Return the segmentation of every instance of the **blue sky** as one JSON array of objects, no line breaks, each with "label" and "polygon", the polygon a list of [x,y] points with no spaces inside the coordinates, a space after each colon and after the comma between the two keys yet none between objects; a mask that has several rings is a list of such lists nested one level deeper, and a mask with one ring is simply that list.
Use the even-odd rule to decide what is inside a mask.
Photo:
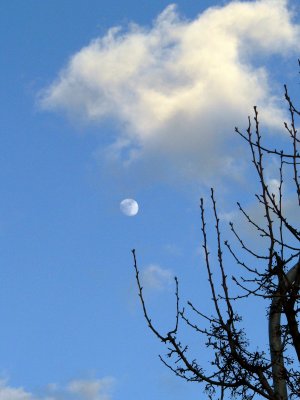
[{"label": "blue sky", "polygon": [[[256,187],[247,166],[247,149],[234,134],[235,125],[245,128],[253,104],[260,106],[262,121],[271,141],[282,140],[282,121],[286,115],[283,100],[283,83],[288,83],[292,94],[297,94],[300,27],[299,7],[296,1],[270,0],[235,2],[178,0],[177,8],[166,1],[32,0],[3,0],[1,4],[0,22],[2,58],[1,67],[1,146],[0,169],[1,182],[0,215],[1,281],[0,300],[1,335],[0,346],[0,400],[72,399],[91,400],[200,398],[201,387],[180,381],[162,366],[156,355],[164,350],[147,329],[138,301],[132,265],[131,249],[136,248],[151,310],[166,330],[173,299],[172,275],[179,275],[185,298],[197,297],[205,311],[209,310],[208,291],[201,252],[199,198],[206,195],[209,186],[216,186],[223,221],[235,216],[235,200],[243,200],[251,210],[253,198],[247,194]],[[121,214],[118,203],[126,197],[135,198],[141,209],[137,216],[129,218]],[[276,186],[274,166],[269,165],[269,178]],[[262,337],[256,328],[247,324],[254,338]],[[254,310],[243,304],[247,316]],[[205,359],[205,346],[198,354]]]}]

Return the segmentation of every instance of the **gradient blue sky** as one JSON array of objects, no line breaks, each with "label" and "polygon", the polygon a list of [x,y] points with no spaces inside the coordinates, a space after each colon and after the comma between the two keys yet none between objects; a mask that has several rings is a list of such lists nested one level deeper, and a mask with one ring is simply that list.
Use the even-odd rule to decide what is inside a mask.
[{"label": "gradient blue sky", "polygon": [[[253,197],[247,195],[255,186],[247,167],[247,150],[233,132],[236,125],[245,128],[252,105],[257,104],[262,108],[262,120],[272,140],[281,140],[281,122],[284,117],[283,83],[288,83],[292,93],[298,94],[298,66],[300,30],[299,6],[296,1],[270,0],[235,2],[186,0],[177,2],[177,10],[166,1],[32,0],[2,0],[0,8],[1,73],[0,198],[0,321],[0,400],[75,399],[86,400],[173,399],[198,399],[202,394],[199,386],[180,381],[162,366],[156,355],[164,350],[147,329],[138,303],[130,249],[136,248],[151,310],[166,330],[173,299],[172,275],[177,274],[181,279],[184,298],[194,297],[209,312],[209,298],[201,250],[199,200],[211,185],[216,185],[223,222],[236,216],[234,202],[242,199],[251,210]],[[129,219],[120,213],[119,202],[128,196],[139,201],[140,213]],[[255,339],[265,346],[260,332],[246,315],[245,322]],[[269,178],[276,186],[274,166],[269,165]],[[109,37],[107,32],[116,25],[123,28]],[[205,348],[197,345],[198,354],[205,359]],[[251,306],[243,304],[245,313],[250,316]]]}]

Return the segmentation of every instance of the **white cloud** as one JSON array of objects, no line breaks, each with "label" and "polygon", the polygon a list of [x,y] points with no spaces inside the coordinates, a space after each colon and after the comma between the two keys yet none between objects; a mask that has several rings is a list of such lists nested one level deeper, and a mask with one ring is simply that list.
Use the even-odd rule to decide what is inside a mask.
[{"label": "white cloud", "polygon": [[281,126],[284,117],[264,63],[269,56],[276,55],[283,57],[296,56],[300,46],[300,26],[295,24],[286,0],[259,0],[254,1],[234,1],[222,7],[211,7],[194,19],[189,21],[178,16],[175,5],[168,6],[158,17],[151,28],[131,24],[126,31],[116,27],[109,30],[105,36],[94,40],[72,57],[57,79],[41,96],[41,105],[48,109],[61,109],[72,116],[76,115],[93,122],[111,118],[118,122],[119,133],[107,150],[107,159],[120,161],[128,168],[137,165],[158,171],[161,177],[170,175],[197,176],[203,179],[216,173],[228,175],[234,174],[240,162],[235,156],[230,141],[234,136],[233,131],[235,124],[245,126],[247,117],[254,104],[260,107],[262,121],[270,128]]},{"label": "white cloud", "polygon": [[0,400],[74,400],[111,400],[111,393],[115,383],[115,379],[111,377],[106,377],[101,379],[81,380],[75,380],[68,383],[65,387],[61,387],[57,384],[52,384],[48,385],[45,395],[34,395],[22,388],[17,388],[9,386],[6,380],[0,380]]},{"label": "white cloud", "polygon": [[[250,223],[247,220],[241,211],[236,206],[236,209],[227,213],[221,213],[220,217],[223,221],[223,228],[225,228],[229,222],[233,223],[236,231],[247,247],[255,252],[265,255],[267,255],[269,247],[269,239],[261,236],[260,232]],[[299,208],[298,199],[296,193],[290,193],[287,195],[283,194],[282,212],[288,223],[296,229],[299,230]],[[268,226],[264,207],[256,201],[245,205],[241,200],[241,205],[243,209],[253,222],[268,232]],[[278,217],[273,213],[271,211],[271,218],[273,222],[273,232],[275,237],[280,241],[280,225]],[[288,231],[283,226],[283,234],[284,242],[292,246],[297,247],[298,243]],[[278,191],[279,181],[274,178],[269,183],[269,188],[270,192],[275,194],[275,198],[278,203]],[[241,247],[234,235],[231,232],[226,234],[226,238],[235,249],[241,249]],[[286,258],[289,253],[287,249],[286,254]],[[280,246],[276,246],[278,251]]]},{"label": "white cloud", "polygon": [[157,290],[162,290],[166,289],[173,283],[174,279],[174,275],[171,270],[167,269],[165,269],[157,265],[151,264],[143,270],[141,274],[142,278],[142,285],[147,288]]},{"label": "white cloud", "polygon": [[0,400],[34,400],[34,398],[32,394],[27,392],[22,388],[15,388],[8,386],[6,380],[1,380],[0,383]]},{"label": "white cloud", "polygon": [[114,378],[107,377],[109,378],[105,378],[96,380],[76,380],[69,383],[67,390],[71,393],[78,395],[80,399],[87,400],[110,400],[111,398],[110,392],[115,382]]},{"label": "white cloud", "polygon": [[274,195],[277,201],[278,201],[280,186],[280,182],[279,180],[275,178],[272,178],[267,181],[268,188],[270,192],[270,193]]}]

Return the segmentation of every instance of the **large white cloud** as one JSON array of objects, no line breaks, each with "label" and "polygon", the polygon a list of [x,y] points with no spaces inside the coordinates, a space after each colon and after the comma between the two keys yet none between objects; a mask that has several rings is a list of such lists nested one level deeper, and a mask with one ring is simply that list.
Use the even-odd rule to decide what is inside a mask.
[{"label": "large white cloud", "polygon": [[285,57],[296,56],[300,48],[300,27],[294,22],[287,0],[258,0],[254,1],[235,1],[221,7],[211,7],[191,21],[178,16],[175,5],[168,6],[158,17],[150,29],[132,24],[125,31],[118,27],[111,28],[105,36],[94,40],[72,57],[53,84],[42,93],[41,102],[46,109],[60,109],[70,114],[93,122],[111,118],[118,122],[118,136],[112,140],[107,156],[128,166],[140,163],[168,175],[170,171],[187,175],[198,175],[203,178],[216,173],[233,174],[237,166],[230,142],[236,124],[246,125],[247,117],[254,104],[260,107],[263,123],[272,128],[280,126],[284,117],[264,63],[273,55]]}]

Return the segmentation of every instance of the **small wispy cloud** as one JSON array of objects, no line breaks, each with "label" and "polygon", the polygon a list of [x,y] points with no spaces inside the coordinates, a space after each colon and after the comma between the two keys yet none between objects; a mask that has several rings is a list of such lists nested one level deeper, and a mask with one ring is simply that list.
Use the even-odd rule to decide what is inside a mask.
[{"label": "small wispy cloud", "polygon": [[163,268],[155,264],[151,264],[141,271],[141,276],[142,284],[145,288],[155,290],[164,290],[169,288],[174,281],[174,275],[171,270]]},{"label": "small wispy cloud", "polygon": [[177,245],[173,243],[169,243],[163,246],[164,250],[169,254],[173,256],[177,256],[177,257],[182,255],[183,253],[182,249]]},{"label": "small wispy cloud", "polygon": [[0,380],[0,400],[112,400],[111,392],[115,385],[115,379],[111,377],[105,377],[101,379],[81,380],[74,380],[70,382],[65,386],[61,386],[57,384],[51,384],[47,386],[46,394],[42,395],[36,395],[31,393],[20,387],[18,388],[10,386],[6,380]]},{"label": "small wispy cloud", "polygon": [[115,379],[108,377],[100,379],[96,380],[75,380],[69,383],[67,387],[67,392],[77,395],[80,399],[87,400],[111,400],[111,390],[115,383]]},{"label": "small wispy cloud", "polygon": [[[73,117],[78,116],[88,121],[100,121],[109,117],[118,122],[119,132],[106,150],[106,157],[112,162],[119,162],[135,171],[137,163],[143,164],[160,177],[171,175],[196,176],[202,179],[218,174],[234,176],[241,160],[237,160],[230,143],[235,125],[246,125],[247,116],[255,104],[260,107],[262,119],[266,127],[277,128],[282,125],[284,117],[266,67],[267,58],[274,55],[284,58],[298,55],[300,47],[300,27],[295,23],[287,0],[258,0],[254,1],[233,1],[221,7],[211,7],[191,20],[184,19],[178,13],[174,4],[167,7],[156,19],[151,28],[132,24],[124,31],[119,27],[112,27],[104,37],[98,38],[73,55],[52,85],[42,92],[40,102],[45,109],[62,110]],[[156,171],[155,165],[159,165],[159,175]]]}]

